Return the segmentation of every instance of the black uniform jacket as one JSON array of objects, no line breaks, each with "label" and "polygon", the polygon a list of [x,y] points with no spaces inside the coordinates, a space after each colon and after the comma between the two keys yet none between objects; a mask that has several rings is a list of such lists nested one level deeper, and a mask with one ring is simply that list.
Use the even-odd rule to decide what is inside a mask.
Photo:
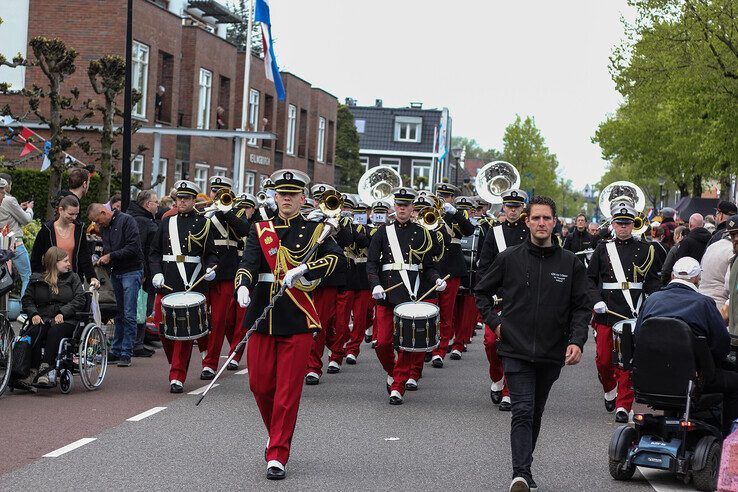
[{"label": "black uniform jacket", "polygon": [[[337,287],[342,290],[347,284],[347,274],[349,267],[349,261],[344,255],[339,258],[343,264],[342,268],[336,268],[333,272],[322,278],[319,287]],[[334,240],[342,250],[352,245],[354,241],[354,231],[352,227],[351,219],[346,217],[341,217],[339,222],[340,226],[333,237]]]},{"label": "black uniform jacket", "polygon": [[[159,291],[165,295],[175,292],[184,292],[186,288],[175,261],[163,261],[163,255],[173,255],[169,231],[169,220],[177,220],[177,226],[182,256],[201,257],[201,268],[195,281],[205,274],[206,268],[213,266],[219,261],[213,249],[212,239],[210,235],[210,225],[208,219],[196,211],[186,213],[180,213],[163,219],[158,230],[150,249],[150,268],[152,277],[161,272],[164,276],[165,284],[173,289],[171,291],[163,289]],[[197,263],[183,262],[188,282],[197,267]],[[206,293],[208,282],[203,280],[192,290],[201,293]]]},{"label": "black uniform jacket", "polygon": [[505,221],[497,225],[489,228],[486,234],[479,259],[478,268],[479,273],[483,276],[491,266],[499,252],[494,234],[494,227],[501,227],[507,248],[520,244],[526,241],[530,234],[523,217],[514,222]]},{"label": "black uniform jacket", "polygon": [[462,277],[468,273],[462,250],[459,241],[462,237],[474,234],[475,228],[468,218],[466,213],[462,210],[458,210],[455,214],[448,213],[444,214],[443,221],[445,224],[443,228],[446,235],[449,235],[449,241],[442,257],[438,264],[438,272],[440,276],[450,275],[451,278]]},{"label": "black uniform jacket", "polygon": [[[527,240],[522,244],[508,248],[497,256],[489,270],[476,286],[475,293],[479,310],[484,321],[492,328],[501,325],[501,335],[497,343],[498,355],[536,362],[545,362],[563,365],[567,346],[573,343],[582,349],[586,341],[591,309],[588,302],[586,269],[573,253],[563,249],[556,244],[550,247],[539,247]],[[493,296],[499,290],[505,299],[501,313],[497,314],[494,308]]]},{"label": "black uniform jacket", "polygon": [[[422,271],[408,271],[410,286],[414,288],[417,276],[420,275],[420,282],[417,294],[418,298],[431,288],[439,277],[434,261],[434,256],[438,257],[439,249],[438,240],[433,237],[431,233],[418,224],[410,221],[403,223],[395,222],[394,225],[403,258],[397,260],[392,253],[387,235],[387,226],[379,228],[372,238],[369,248],[367,266],[367,275],[371,289],[379,285],[386,289],[402,281],[400,272],[395,270],[387,271],[382,271],[382,265],[386,264],[399,263],[422,265]],[[410,294],[404,285],[389,292],[386,298],[377,302],[382,305],[391,306],[410,301]],[[435,290],[426,299],[436,298]]]},{"label": "black uniform jacket", "polygon": [[212,237],[213,249],[218,258],[218,264],[215,281],[230,281],[234,279],[239,266],[244,245],[244,239],[248,236],[250,227],[249,222],[242,212],[231,209],[227,212],[217,211],[211,216],[210,234]]},{"label": "black uniform jacket", "polygon": [[[311,258],[304,258],[308,251],[314,245],[324,226],[320,223],[306,220],[299,214],[286,220],[277,215],[272,222],[280,241],[280,253],[289,257],[293,267],[302,262],[308,260],[308,270],[303,278],[310,281],[317,280],[345,267],[345,259],[341,249],[332,237],[327,238]],[[269,225],[263,221],[251,228],[241,263],[235,279],[235,289],[244,286],[249,289],[251,301],[243,321],[243,327],[251,328],[280,288],[280,283],[259,280],[259,274],[274,274],[262,251],[257,228]],[[266,318],[256,328],[259,333],[281,336],[286,336],[320,330],[320,325],[311,322],[289,294],[290,290],[297,289],[297,285],[278,298]],[[307,291],[307,296],[312,303],[312,295]]]},{"label": "black uniform jacket", "polygon": [[[604,301],[607,305],[608,309],[629,318],[634,317],[622,290],[601,289],[603,282],[612,283],[617,282],[606,247],[607,243],[614,241],[624,272],[627,281],[643,283],[643,290],[637,289],[629,289],[635,307],[637,306],[638,298],[641,293],[649,294],[659,289],[658,267],[654,262],[655,254],[652,245],[633,238],[625,240],[615,239],[600,242],[594,252],[588,266],[587,273],[590,280],[590,294],[591,308],[599,301]],[[611,326],[622,318],[605,313],[595,315],[593,321]]]},{"label": "black uniform jacket", "polygon": [[369,284],[366,272],[367,255],[371,231],[367,226],[360,224],[351,224],[353,243],[344,249],[348,260],[348,267],[346,287],[347,290],[365,290],[369,289]]}]

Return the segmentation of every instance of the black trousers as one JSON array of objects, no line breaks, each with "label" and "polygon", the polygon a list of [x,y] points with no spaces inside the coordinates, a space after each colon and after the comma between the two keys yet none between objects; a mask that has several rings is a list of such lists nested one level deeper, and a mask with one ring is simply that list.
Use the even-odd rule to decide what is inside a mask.
[{"label": "black trousers", "polygon": [[723,393],[722,426],[723,436],[729,435],[733,420],[738,419],[738,373],[734,371],[716,368],[713,380],[704,386],[703,393]]},{"label": "black trousers", "polygon": [[528,480],[532,478],[531,472],[532,456],[540,430],[543,412],[551,387],[558,378],[561,371],[561,365],[546,363],[533,363],[505,356],[502,361],[507,385],[509,389],[512,407],[511,436],[511,442],[513,477],[522,476]]},{"label": "black trousers", "polygon": [[[42,361],[53,367],[55,364],[60,342],[64,338],[71,338],[75,330],[75,325],[70,323],[56,324],[52,324],[48,325],[41,325],[41,328],[38,332],[38,343],[34,343],[34,367],[38,367]],[[39,327],[35,326],[31,328],[35,330]],[[43,348],[43,356],[41,353]]]}]

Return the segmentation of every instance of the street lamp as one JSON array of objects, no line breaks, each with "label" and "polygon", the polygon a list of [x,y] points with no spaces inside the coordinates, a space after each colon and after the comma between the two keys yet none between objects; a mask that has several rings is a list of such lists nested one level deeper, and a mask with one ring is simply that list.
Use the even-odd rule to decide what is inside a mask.
[{"label": "street lamp", "polygon": [[659,190],[659,211],[663,208],[663,204],[664,192],[663,193],[664,186],[666,181],[664,177],[660,177],[658,178]]},{"label": "street lamp", "polygon": [[458,147],[450,148],[451,155],[455,162],[454,185],[458,187],[458,175],[459,163],[462,153],[462,148]]}]

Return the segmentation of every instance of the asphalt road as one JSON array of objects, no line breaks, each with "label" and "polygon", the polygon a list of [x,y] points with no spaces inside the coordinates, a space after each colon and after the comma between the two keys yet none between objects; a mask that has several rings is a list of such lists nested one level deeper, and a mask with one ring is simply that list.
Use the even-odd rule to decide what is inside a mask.
[{"label": "asphalt road", "polygon": [[[509,413],[499,412],[489,400],[489,383],[480,336],[476,336],[461,361],[447,361],[445,369],[426,368],[417,393],[407,393],[404,406],[388,406],[382,371],[373,352],[365,344],[357,366],[345,366],[340,374],[324,375],[319,386],[305,387],[286,481],[266,482],[263,456],[266,434],[254,401],[247,388],[247,374],[228,373],[199,407],[194,407],[198,396],[185,394],[174,397],[167,393],[165,360],[161,352],[149,360],[136,359],[132,368],[112,367],[101,391],[86,394],[79,384],[72,396],[54,392],[42,395],[5,395],[0,400],[3,422],[0,432],[0,490],[70,490],[81,486],[117,490],[205,490],[333,490],[348,489],[371,490],[412,489],[507,490],[511,475],[509,443]],[[582,364],[564,369],[550,396],[533,465],[534,475],[542,491],[676,490],[677,483],[661,474],[649,474],[652,485],[638,472],[631,482],[614,482],[607,472],[607,445],[615,424],[602,405],[593,359],[595,346],[589,341]],[[96,439],[58,457],[41,457],[82,438]],[[198,365],[194,355],[185,392],[203,386],[195,376]],[[125,421],[153,407],[167,407],[139,421]]]}]

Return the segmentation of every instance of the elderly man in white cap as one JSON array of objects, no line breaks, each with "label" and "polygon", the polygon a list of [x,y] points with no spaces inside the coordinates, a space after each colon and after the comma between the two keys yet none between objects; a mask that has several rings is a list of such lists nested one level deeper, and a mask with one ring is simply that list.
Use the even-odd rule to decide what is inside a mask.
[{"label": "elderly man in white cap", "polygon": [[734,370],[724,369],[726,357],[730,350],[730,338],[724,321],[713,299],[698,292],[702,269],[698,261],[691,257],[683,257],[676,262],[672,271],[672,279],[666,287],[648,297],[641,308],[634,330],[637,344],[639,330],[644,321],[652,317],[665,317],[679,319],[687,323],[697,337],[705,337],[716,366],[714,379],[705,383],[704,393],[723,393],[723,412],[722,419],[724,436],[729,434],[732,421],[738,417],[738,374]]}]

